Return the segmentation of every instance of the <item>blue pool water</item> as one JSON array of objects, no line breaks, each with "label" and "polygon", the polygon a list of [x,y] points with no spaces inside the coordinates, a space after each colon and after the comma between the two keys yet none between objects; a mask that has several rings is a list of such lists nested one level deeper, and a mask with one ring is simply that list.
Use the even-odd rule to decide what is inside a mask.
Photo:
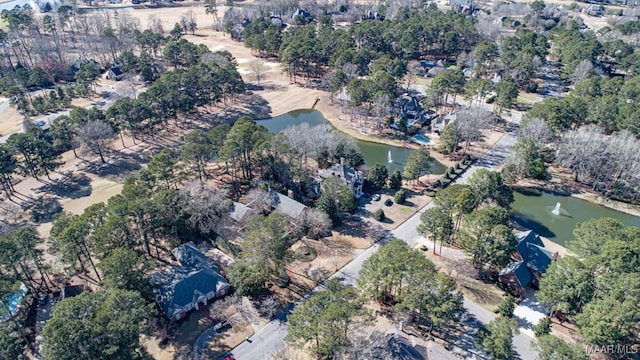
[{"label": "blue pool water", "polygon": [[430,145],[430,139],[423,136],[419,134],[416,135],[412,137],[413,140],[423,145]]},{"label": "blue pool water", "polygon": [[7,296],[8,305],[11,315],[7,314],[4,306],[0,305],[1,310],[0,311],[0,315],[2,320],[6,320],[16,313],[17,308],[27,291],[26,287],[22,284],[19,290]]}]

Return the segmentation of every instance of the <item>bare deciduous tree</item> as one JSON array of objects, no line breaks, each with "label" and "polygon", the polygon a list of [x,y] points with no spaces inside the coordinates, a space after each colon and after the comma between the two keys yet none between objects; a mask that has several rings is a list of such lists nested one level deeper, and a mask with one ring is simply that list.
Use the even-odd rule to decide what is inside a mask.
[{"label": "bare deciduous tree", "polygon": [[349,335],[349,343],[344,348],[341,355],[341,358],[347,360],[366,360],[371,359],[388,360],[392,360],[397,358],[396,354],[393,353],[390,348],[390,339],[384,334],[379,331],[375,331],[369,335],[360,329],[356,329]]},{"label": "bare deciduous tree", "polygon": [[148,17],[147,28],[148,29],[153,32],[156,33],[164,34],[164,30],[161,19],[159,19],[157,15],[151,15]]},{"label": "bare deciduous tree", "polygon": [[190,10],[180,17],[180,25],[185,31],[189,31],[194,35],[197,28],[197,24],[193,11]]},{"label": "bare deciduous tree", "polygon": [[607,136],[600,127],[593,125],[588,125],[566,132],[558,142],[557,146],[556,159],[559,165],[572,170],[575,180],[590,184],[592,188],[602,192],[606,192],[612,189],[614,185],[619,184],[632,188],[637,187],[640,183],[640,141],[628,131],[624,131]]},{"label": "bare deciduous tree", "polygon": [[519,136],[533,140],[536,145],[540,147],[547,145],[552,138],[553,134],[549,128],[545,121],[539,118],[536,118],[525,121],[521,127]]},{"label": "bare deciduous tree", "polygon": [[111,142],[115,137],[115,132],[111,126],[104,121],[96,120],[91,120],[76,130],[77,140],[82,144],[85,149],[90,151],[99,156],[102,163],[106,163],[104,156],[105,151],[111,146]]},{"label": "bare deciduous tree", "polygon": [[265,78],[267,68],[266,67],[264,62],[256,59],[250,62],[250,68],[253,73],[254,77],[256,78],[257,84],[259,87],[261,80]]},{"label": "bare deciduous tree", "polygon": [[572,84],[576,84],[585,79],[589,77],[593,74],[594,69],[593,65],[591,61],[586,59],[579,62],[576,66],[572,74],[571,78]]},{"label": "bare deciduous tree", "polygon": [[343,73],[347,76],[347,82],[351,81],[352,80],[356,77],[358,72],[358,68],[357,65],[350,63],[345,63],[342,68]]},{"label": "bare deciduous tree", "polygon": [[457,113],[455,123],[458,130],[459,138],[465,142],[464,152],[466,153],[471,142],[477,140],[482,135],[481,130],[489,128],[494,120],[494,115],[489,111],[480,107],[468,107],[470,108],[465,108]]},{"label": "bare deciduous tree", "polygon": [[221,299],[216,300],[209,308],[209,316],[212,320],[218,322],[230,318],[233,314],[237,312],[236,307],[241,307],[242,299],[238,295],[234,293],[225,297]]},{"label": "bare deciduous tree", "polygon": [[314,208],[309,208],[296,220],[296,224],[299,231],[314,239],[317,239],[328,235],[331,229],[332,223],[328,215],[324,212]]},{"label": "bare deciduous tree", "polygon": [[417,75],[424,74],[424,69],[420,62],[416,60],[410,60],[407,64],[406,68],[407,70],[407,88],[409,88],[413,82]]},{"label": "bare deciduous tree", "polygon": [[231,210],[232,202],[228,197],[226,190],[220,190],[202,183],[197,184],[193,184],[184,188],[184,192],[186,196],[186,211],[189,215],[188,221],[193,228],[198,230],[203,234],[209,234],[212,230],[213,225],[224,215]]},{"label": "bare deciduous tree", "polygon": [[502,31],[502,25],[499,17],[493,15],[489,15],[481,11],[478,16],[478,20],[474,27],[482,37],[489,41],[495,41],[501,38]]},{"label": "bare deciduous tree", "polygon": [[259,309],[260,314],[270,320],[274,318],[279,312],[282,307],[281,302],[277,298],[277,297],[273,295],[269,295],[264,299],[260,302]]}]

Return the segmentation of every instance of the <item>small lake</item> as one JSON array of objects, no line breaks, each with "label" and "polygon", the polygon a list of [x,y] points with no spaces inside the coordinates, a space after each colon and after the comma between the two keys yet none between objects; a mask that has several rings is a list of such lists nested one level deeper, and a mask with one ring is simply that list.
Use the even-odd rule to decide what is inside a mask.
[{"label": "small lake", "polygon": [[[412,150],[406,148],[371,142],[355,139],[364,157],[365,163],[370,166],[379,163],[385,164],[389,170],[390,173],[397,169],[402,171],[407,158]],[[323,116],[320,112],[313,110],[298,110],[274,118],[262,120],[256,122],[272,132],[277,133],[292,125],[297,125],[303,123],[307,123],[312,126],[324,124],[330,124]],[[435,161],[432,167],[432,173],[441,174],[446,171],[446,167],[439,162]],[[392,163],[388,163],[388,158],[389,150],[391,153]]]},{"label": "small lake", "polygon": [[[514,219],[523,226],[563,246],[569,241],[573,239],[573,230],[576,224],[595,218],[608,217],[618,219],[626,225],[640,227],[640,218],[574,197],[555,194],[534,189],[515,189],[514,194],[515,201],[512,205]],[[554,215],[552,211],[557,203],[560,203],[559,215]]]}]

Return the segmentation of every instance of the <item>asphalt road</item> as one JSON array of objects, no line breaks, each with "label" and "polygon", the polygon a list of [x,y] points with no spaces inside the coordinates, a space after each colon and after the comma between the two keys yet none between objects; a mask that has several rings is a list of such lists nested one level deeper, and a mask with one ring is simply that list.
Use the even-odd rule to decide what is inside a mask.
[{"label": "asphalt road", "polygon": [[[280,349],[284,346],[284,338],[287,332],[286,316],[296,304],[294,304],[284,313],[261,329],[256,334],[233,350],[236,359],[243,360],[269,359]],[[508,154],[509,150],[516,142],[517,125],[508,132],[486,153],[458,179],[455,183],[465,183],[470,176],[480,168],[494,169],[502,163]],[[384,242],[384,240],[361,253],[331,277],[338,277],[343,283],[354,285],[360,270],[365,260],[375,253]],[[476,329],[494,319],[496,315],[465,297],[464,306],[467,312],[462,320],[467,326]],[[421,237],[416,230],[420,220],[420,215],[427,209],[432,206],[431,202],[392,232],[392,236],[403,240],[410,245]],[[522,333],[514,338],[514,348],[521,360],[534,360],[538,354],[530,349],[531,337]],[[461,336],[456,343],[458,347],[469,354],[475,354],[480,352],[475,348],[474,337],[475,331]],[[320,285],[305,297],[319,290],[324,286]],[[514,122],[519,122],[520,118],[516,118]]]}]

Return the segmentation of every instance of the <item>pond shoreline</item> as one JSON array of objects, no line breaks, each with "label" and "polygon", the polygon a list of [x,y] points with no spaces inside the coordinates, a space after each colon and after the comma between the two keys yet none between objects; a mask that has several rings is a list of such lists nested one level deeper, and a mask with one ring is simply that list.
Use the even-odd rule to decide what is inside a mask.
[{"label": "pond shoreline", "polygon": [[559,188],[558,184],[548,181],[543,181],[527,179],[517,181],[513,188],[530,189],[534,189],[558,195],[575,197],[589,202],[593,204],[603,206],[610,209],[625,213],[629,215],[640,217],[640,206],[630,204],[615,200],[608,199],[600,194],[589,192],[579,188],[573,188],[567,189],[566,184]]},{"label": "pond shoreline", "polygon": [[[319,111],[328,122],[334,127],[340,131],[354,138],[362,141],[393,146],[406,148],[413,150],[420,148],[422,146],[407,140],[401,141],[373,135],[365,134],[349,126],[347,121],[340,118],[348,116],[341,111],[339,104],[331,101],[328,93],[323,93],[317,98],[321,99],[313,110]],[[442,164],[447,168],[455,165],[455,161],[453,161],[448,157],[433,150],[431,146],[428,146],[431,155],[434,159]]]}]

